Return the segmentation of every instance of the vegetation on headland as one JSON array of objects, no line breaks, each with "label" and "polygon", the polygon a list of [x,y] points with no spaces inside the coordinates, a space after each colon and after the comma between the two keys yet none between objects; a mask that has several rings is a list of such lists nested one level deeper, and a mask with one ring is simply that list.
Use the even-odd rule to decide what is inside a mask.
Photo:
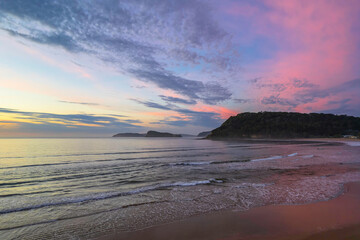
[{"label": "vegetation on headland", "polygon": [[145,137],[146,134],[136,133],[120,133],[113,135],[113,137]]},{"label": "vegetation on headland", "polygon": [[290,112],[263,112],[255,113],[245,112],[231,117],[223,123],[220,127],[213,130],[207,138],[294,138],[337,137],[343,137],[344,135],[355,136],[360,136],[360,118],[351,116],[330,114],[314,113],[307,114]]},{"label": "vegetation on headland", "polygon": [[174,134],[166,132],[149,131],[148,131],[146,135],[144,136],[147,137],[183,137],[179,134]]},{"label": "vegetation on headland", "polygon": [[174,134],[166,132],[162,132],[152,131],[153,130],[149,131],[145,134],[141,133],[119,133],[112,136],[114,137],[182,137],[182,135],[180,134]]}]

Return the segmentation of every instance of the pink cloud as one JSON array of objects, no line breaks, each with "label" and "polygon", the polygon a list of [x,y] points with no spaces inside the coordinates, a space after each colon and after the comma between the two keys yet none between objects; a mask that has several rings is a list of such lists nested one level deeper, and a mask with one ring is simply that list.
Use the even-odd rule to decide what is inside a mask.
[{"label": "pink cloud", "polygon": [[222,119],[226,119],[232,116],[238,115],[236,114],[239,113],[235,111],[227,108],[226,107],[216,106],[199,105],[193,108],[192,109],[192,110],[202,112],[211,112],[219,114],[220,118]]},{"label": "pink cloud", "polygon": [[[359,77],[354,70],[359,63],[359,36],[354,33],[354,26],[358,25],[357,21],[360,8],[360,1],[344,1],[306,0],[287,1],[279,0],[267,0],[262,2],[264,5],[258,6],[254,4],[251,6],[240,3],[231,3],[225,11],[239,20],[246,18],[251,18],[253,34],[262,36],[275,42],[279,49],[270,59],[259,61],[250,66],[253,72],[248,74],[258,78],[260,72],[264,82],[275,84],[282,84],[287,86],[286,90],[275,93],[281,98],[293,100],[296,93],[303,90],[292,86],[292,80],[297,79],[304,79],[324,90],[333,87]],[[326,110],[327,104],[335,96],[327,96],[322,99],[316,99],[310,103],[302,104],[293,110],[310,111],[306,109]],[[259,99],[276,94],[268,88],[255,89],[253,94],[257,94]],[[349,101],[349,103],[360,105],[359,102]],[[336,93],[345,97],[344,93]],[[277,107],[284,108],[282,105]]]}]

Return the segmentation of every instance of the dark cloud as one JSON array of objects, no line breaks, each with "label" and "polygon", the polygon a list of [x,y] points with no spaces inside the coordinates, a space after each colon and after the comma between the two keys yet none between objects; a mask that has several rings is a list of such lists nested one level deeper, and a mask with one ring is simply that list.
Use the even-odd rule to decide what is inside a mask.
[{"label": "dark cloud", "polygon": [[312,88],[316,86],[316,85],[311,83],[307,80],[305,79],[303,80],[295,78],[293,80],[293,86],[296,88]]},{"label": "dark cloud", "polygon": [[164,119],[156,122],[152,122],[152,124],[168,125],[173,126],[179,127],[183,127],[188,125],[191,124],[191,121],[187,120],[183,120],[182,118],[176,117],[168,117]]},{"label": "dark cloud", "polygon": [[[322,112],[327,113],[331,113],[340,115],[344,115],[349,114],[355,116],[360,116],[360,110],[359,106],[354,106],[352,103],[352,99],[348,98],[346,99],[344,99],[336,101],[329,101],[327,104],[331,106],[326,110]],[[333,107],[333,105],[338,105],[335,107]]]},{"label": "dark cloud", "polygon": [[360,78],[356,79],[353,80],[349,81],[348,81],[335,87],[330,89],[331,93],[345,92],[348,91],[354,91],[358,93],[359,93],[358,90],[360,90]]},{"label": "dark cloud", "polygon": [[248,80],[250,83],[254,84],[258,82],[258,81],[262,79],[262,77],[258,77],[256,78],[255,78]]},{"label": "dark cloud", "polygon": [[154,3],[146,0],[132,1],[128,0],[120,1],[78,1],[66,0],[62,1],[20,0],[6,0],[0,2],[0,28],[17,37],[26,39],[41,44],[61,47],[71,52],[80,52],[89,54],[115,66],[117,70],[125,74],[131,75],[143,81],[150,82],[161,88],[170,89],[190,98],[202,101],[208,104],[214,104],[229,99],[231,95],[228,89],[221,84],[200,81],[186,78],[169,71],[168,67],[175,66],[179,64],[202,64],[203,68],[223,74],[235,71],[238,59],[235,52],[229,51],[230,38],[211,16],[212,9],[204,2],[192,0],[174,1],[161,0]]},{"label": "dark cloud", "polygon": [[298,91],[294,96],[295,100],[299,102],[300,103],[308,103],[313,102],[317,99],[325,98],[331,96],[335,96],[339,94],[343,94],[346,93],[347,97],[352,96],[358,96],[358,95],[360,91],[360,79],[353,79],[355,80],[348,81],[344,83],[342,83],[333,87],[322,89],[319,87],[314,87],[310,89],[306,89],[301,91]]},{"label": "dark cloud", "polygon": [[203,101],[208,104],[215,104],[217,103],[231,98],[232,95],[229,90],[224,87],[220,86],[218,83],[205,83],[203,90],[202,88],[199,94],[200,96],[199,98]]},{"label": "dark cloud", "polygon": [[218,115],[219,114],[213,113],[193,112],[187,114],[188,119],[190,120],[185,120],[170,118],[166,118],[162,120],[160,120],[156,122],[152,122],[152,124],[164,124],[174,126],[182,127],[190,125],[198,126],[202,127],[206,127],[210,129],[213,129],[220,126],[224,120],[220,119]]},{"label": "dark cloud", "polygon": [[195,100],[189,100],[175,97],[160,95],[158,96],[162,98],[162,100],[163,100],[167,102],[177,103],[184,104],[193,105],[197,103]]},{"label": "dark cloud", "polygon": [[[261,103],[265,105],[275,105],[289,107],[289,110],[291,110],[297,106],[303,104],[312,103],[317,101],[320,99],[325,99],[329,98],[342,99],[340,100],[334,100],[328,101],[326,105],[323,106],[323,112],[327,113],[342,114],[348,114],[356,116],[360,116],[360,107],[358,103],[360,90],[360,79],[356,79],[339,84],[329,88],[320,88],[320,86],[312,84],[305,80],[294,79],[293,84],[294,87],[299,88],[297,92],[293,94],[293,98],[288,99],[279,97],[279,94],[273,95],[266,97],[262,98]],[[307,106],[307,110],[314,111],[311,106]],[[335,107],[333,105],[339,105]]]},{"label": "dark cloud", "polygon": [[220,113],[211,112],[207,112],[197,111],[181,108],[177,108],[173,110],[175,111],[182,114],[183,114],[191,119],[188,122],[189,124],[197,126],[202,126],[210,128],[214,128],[220,126],[223,121],[220,117]]},{"label": "dark cloud", "polygon": [[266,84],[259,83],[255,85],[257,86],[256,87],[260,89],[263,88],[267,88],[274,92],[281,92],[287,89],[287,87],[283,84],[279,83],[271,84]]},{"label": "dark cloud", "polygon": [[189,125],[202,126],[212,128],[218,127],[223,121],[220,117],[220,114],[212,112],[206,112],[196,111],[178,107],[178,106],[172,104],[164,105],[149,101],[144,101],[135,99],[131,99],[134,101],[147,107],[164,110],[170,110],[182,114],[188,120],[183,120],[183,118],[179,118],[175,116],[169,117],[166,118],[157,122],[152,123],[159,124],[166,124],[175,126],[184,126]]},{"label": "dark cloud", "polygon": [[273,95],[269,97],[264,97],[261,101],[262,104],[267,105],[274,105],[274,104],[283,106],[296,107],[298,104],[288,99],[282,98],[278,97],[280,96],[275,96]]},{"label": "dark cloud", "polygon": [[188,50],[184,49],[174,49],[172,52],[173,55],[178,59],[180,59],[186,62],[196,65],[196,64],[200,64],[201,60],[205,60],[206,59],[202,56],[201,56],[195,52],[192,52]]},{"label": "dark cloud", "polygon": [[215,104],[218,102],[230,99],[231,95],[230,91],[217,83],[204,83],[200,81],[191,80],[176,76],[169,72],[165,71],[159,71],[155,70],[156,66],[150,70],[139,69],[135,70],[131,70],[131,73],[140,79],[145,81],[149,81],[154,83],[161,88],[173,90],[183,95],[193,99],[198,99],[208,104]]},{"label": "dark cloud", "polygon": [[344,105],[351,101],[351,99],[349,98],[345,98],[347,99],[338,100],[330,101],[327,103],[331,105],[334,104],[339,104],[343,106]]},{"label": "dark cloud", "polygon": [[[359,115],[360,106],[358,104],[360,89],[360,79],[356,79],[349,81],[327,88],[320,88],[320,86],[311,83],[305,79],[293,79],[290,85],[298,90],[289,98],[284,98],[280,97],[280,94],[275,94],[261,99],[261,104],[268,105],[274,105],[279,111],[279,107],[288,107],[288,110],[292,110],[296,107],[302,104],[312,103],[322,99],[332,98],[341,99],[337,101],[330,101],[325,105],[323,107],[323,112],[330,113],[343,114],[347,113],[353,115]],[[255,85],[260,88],[271,88],[275,92],[281,92],[287,89],[283,84],[264,84],[259,82]],[[306,106],[306,110],[313,111],[312,106]],[[247,102],[240,99],[240,103]],[[334,107],[330,105],[340,105],[336,107]]]},{"label": "dark cloud", "polygon": [[163,105],[150,101],[144,101],[136,99],[130,99],[133,101],[143,105],[150,108],[154,108],[164,110],[173,110],[172,107],[173,106],[169,104],[167,105]]},{"label": "dark cloud", "polygon": [[50,35],[48,36],[43,34],[38,36],[31,35],[25,34],[9,29],[4,28],[0,28],[1,29],[7,32],[11,35],[16,37],[20,37],[42,44],[52,45],[56,46],[60,46],[69,51],[76,52],[80,52],[82,49],[78,46],[76,44],[70,37],[66,35],[56,34]]},{"label": "dark cloud", "polygon": [[256,100],[252,99],[232,99],[237,103],[244,104],[253,102]]}]

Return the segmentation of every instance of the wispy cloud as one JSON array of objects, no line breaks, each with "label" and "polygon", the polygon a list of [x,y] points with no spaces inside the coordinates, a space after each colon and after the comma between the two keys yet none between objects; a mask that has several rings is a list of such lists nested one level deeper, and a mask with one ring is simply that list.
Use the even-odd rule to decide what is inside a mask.
[{"label": "wispy cloud", "polygon": [[235,101],[237,103],[243,104],[250,103],[255,101],[255,99],[246,99],[236,98],[232,100]]},{"label": "wispy cloud", "polygon": [[60,101],[58,102],[73,104],[87,105],[90,106],[99,106],[101,105],[96,103],[82,102],[67,101],[58,100]]},{"label": "wispy cloud", "polygon": [[283,98],[281,98],[277,95],[271,95],[273,96],[265,97],[261,100],[261,102],[262,104],[267,105],[278,105],[291,107],[293,108],[297,106],[298,104],[293,102],[290,100]]},{"label": "wispy cloud", "polygon": [[164,110],[173,110],[173,105],[170,104],[164,105],[150,101],[145,101],[137,99],[130,99],[135,102],[143,105],[150,108],[154,108]]},{"label": "wispy cloud", "polygon": [[215,104],[222,101],[229,99],[232,95],[229,90],[223,87],[218,83],[210,82],[212,83],[204,83],[200,81],[187,79],[173,74],[163,69],[159,70],[155,70],[157,64],[153,63],[154,67],[149,66],[149,70],[137,69],[131,70],[131,73],[135,75],[138,78],[145,81],[149,81],[164,89],[169,89],[188,97],[195,99],[200,100],[208,104]]},{"label": "wispy cloud", "polygon": [[201,126],[205,126],[210,128],[214,128],[218,126],[222,123],[223,119],[222,118],[221,113],[213,111],[199,111],[181,108],[176,105],[172,104],[164,105],[157,103],[149,101],[137,100],[133,100],[138,103],[150,108],[165,110],[169,110],[181,115],[181,117],[175,116],[171,116],[171,113],[167,114],[168,116],[163,119],[156,122],[151,122],[154,124],[164,124],[176,126],[184,126],[188,125]]},{"label": "wispy cloud", "polygon": [[233,51],[229,51],[230,37],[214,20],[211,14],[212,10],[210,6],[203,2],[191,0],[179,1],[159,1],[155,4],[148,1],[94,1],[90,2],[78,1],[55,1],[47,2],[39,1],[36,5],[32,2],[21,0],[0,2],[0,28],[14,36],[26,39],[41,44],[61,47],[71,52],[80,52],[92,55],[115,67],[121,72],[145,82],[150,82],[161,88],[172,90],[182,95],[210,104],[216,104],[230,98],[231,92],[214,78],[210,82],[206,79],[193,79],[187,78],[171,71],[169,67],[178,65],[201,64],[205,70],[226,72],[233,71],[236,66],[232,63],[238,59],[232,57]]},{"label": "wispy cloud", "polygon": [[88,130],[91,132],[95,130],[99,132],[103,131],[102,134],[108,133],[112,131],[117,131],[123,129],[142,129],[142,127],[137,125],[132,125],[135,123],[141,123],[140,121],[132,120],[123,120],[113,116],[109,115],[81,114],[58,114],[39,112],[33,112],[21,111],[13,109],[5,108],[0,108],[0,114],[12,117],[11,118],[13,123],[17,123],[22,130],[25,131],[33,130],[34,128],[42,130],[49,130],[50,127],[57,131],[66,130],[67,127],[75,128],[79,131],[84,130]]},{"label": "wispy cloud", "polygon": [[182,104],[193,105],[197,103],[196,101],[192,99],[190,100],[185,99],[181,98],[174,97],[170,96],[159,95],[162,99],[163,100],[167,102],[178,103]]}]

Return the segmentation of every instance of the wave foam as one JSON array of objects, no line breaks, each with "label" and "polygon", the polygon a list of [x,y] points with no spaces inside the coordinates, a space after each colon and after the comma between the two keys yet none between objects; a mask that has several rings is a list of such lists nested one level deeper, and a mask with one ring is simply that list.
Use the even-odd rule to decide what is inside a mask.
[{"label": "wave foam", "polygon": [[346,142],[342,142],[350,146],[352,146],[356,147],[360,146],[360,141],[344,141]]},{"label": "wave foam", "polygon": [[171,163],[170,166],[181,166],[196,165],[208,165],[212,163],[213,162],[183,162],[179,163]]},{"label": "wave foam", "polygon": [[110,192],[95,194],[87,196],[78,197],[70,198],[65,198],[58,201],[49,202],[35,205],[16,208],[0,210],[0,215],[10,213],[30,210],[42,208],[52,206],[64,205],[84,202],[101,200],[111,198],[131,195],[156,190],[173,187],[184,187],[200,185],[204,185],[214,183],[222,183],[222,180],[214,179],[209,179],[207,180],[193,181],[187,182],[183,182],[165,183],[138,188],[127,192]]},{"label": "wave foam", "polygon": [[256,188],[269,186],[275,184],[273,183],[241,183],[241,185],[236,186],[236,188],[249,187],[254,187]]},{"label": "wave foam", "polygon": [[293,154],[289,154],[288,157],[292,157],[297,155],[299,153],[291,153]]},{"label": "wave foam", "polygon": [[274,160],[283,158],[283,156],[272,156],[272,157],[257,159],[250,160],[254,162],[259,161]]}]

